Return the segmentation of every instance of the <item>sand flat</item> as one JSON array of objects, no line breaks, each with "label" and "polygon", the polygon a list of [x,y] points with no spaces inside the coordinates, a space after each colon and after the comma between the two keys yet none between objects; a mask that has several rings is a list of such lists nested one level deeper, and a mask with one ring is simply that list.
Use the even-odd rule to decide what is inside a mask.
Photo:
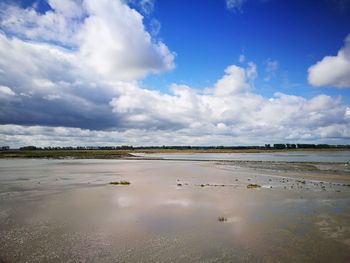
[{"label": "sand flat", "polygon": [[[349,262],[350,255],[350,187],[338,181],[324,181],[322,176],[311,178],[303,171],[293,177],[285,176],[284,171],[263,169],[253,167],[219,164],[215,162],[136,160],[0,160],[0,261],[13,262],[72,261],[117,262],[225,262],[229,261],[288,262],[313,262],[318,261]],[[128,180],[131,185],[109,185],[110,181]],[[249,183],[262,185],[259,189],[247,189]],[[224,222],[217,221],[220,216],[226,218]]]}]

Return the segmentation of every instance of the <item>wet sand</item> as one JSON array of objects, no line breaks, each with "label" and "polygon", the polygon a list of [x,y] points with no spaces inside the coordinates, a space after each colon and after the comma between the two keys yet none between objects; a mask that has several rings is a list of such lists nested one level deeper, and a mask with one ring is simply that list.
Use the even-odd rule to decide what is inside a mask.
[{"label": "wet sand", "polygon": [[[314,169],[295,168],[295,164],[278,164],[274,166],[265,162],[247,163],[143,160],[0,160],[0,262],[153,262],[350,262],[350,200],[349,173],[345,170],[320,168],[321,173]],[[129,181],[131,185],[109,185],[111,181]],[[248,184],[257,184],[262,187],[247,189]],[[224,217],[224,222],[219,222],[218,217]]]}]

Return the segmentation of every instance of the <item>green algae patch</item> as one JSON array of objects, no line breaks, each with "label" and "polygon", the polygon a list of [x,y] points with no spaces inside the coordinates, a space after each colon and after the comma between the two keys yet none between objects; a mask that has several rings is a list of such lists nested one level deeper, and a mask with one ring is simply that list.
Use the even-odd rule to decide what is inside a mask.
[{"label": "green algae patch", "polygon": [[247,188],[250,189],[260,188],[261,186],[257,184],[249,184],[248,183]]}]

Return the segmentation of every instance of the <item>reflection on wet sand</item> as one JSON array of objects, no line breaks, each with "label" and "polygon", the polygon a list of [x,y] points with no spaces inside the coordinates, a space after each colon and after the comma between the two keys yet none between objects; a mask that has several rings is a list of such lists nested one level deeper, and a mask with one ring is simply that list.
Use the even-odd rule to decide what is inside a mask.
[{"label": "reflection on wet sand", "polygon": [[[0,260],[28,262],[48,261],[151,262],[202,262],[225,261],[294,262],[317,261],[349,262],[350,257],[350,191],[346,174],[338,181],[329,180],[321,176],[310,178],[304,172],[290,177],[281,172],[207,162],[127,160],[71,160],[1,160],[0,171]],[[130,185],[110,185],[111,181],[129,181]],[[246,188],[250,184],[259,184],[260,188]],[[220,223],[218,217],[226,218]]]}]

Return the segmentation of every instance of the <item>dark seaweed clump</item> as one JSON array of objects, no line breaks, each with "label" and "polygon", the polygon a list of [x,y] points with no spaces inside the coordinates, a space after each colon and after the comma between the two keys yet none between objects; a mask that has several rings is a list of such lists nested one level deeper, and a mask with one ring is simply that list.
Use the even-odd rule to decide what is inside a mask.
[{"label": "dark seaweed clump", "polygon": [[223,216],[219,216],[218,219],[219,222],[223,222],[228,221],[226,220],[228,219]]},{"label": "dark seaweed clump", "polygon": [[249,189],[260,188],[261,186],[257,184],[248,184],[247,187]]},{"label": "dark seaweed clump", "polygon": [[114,185],[130,185],[130,182],[128,181],[112,181],[114,182],[110,182],[109,184]]}]

